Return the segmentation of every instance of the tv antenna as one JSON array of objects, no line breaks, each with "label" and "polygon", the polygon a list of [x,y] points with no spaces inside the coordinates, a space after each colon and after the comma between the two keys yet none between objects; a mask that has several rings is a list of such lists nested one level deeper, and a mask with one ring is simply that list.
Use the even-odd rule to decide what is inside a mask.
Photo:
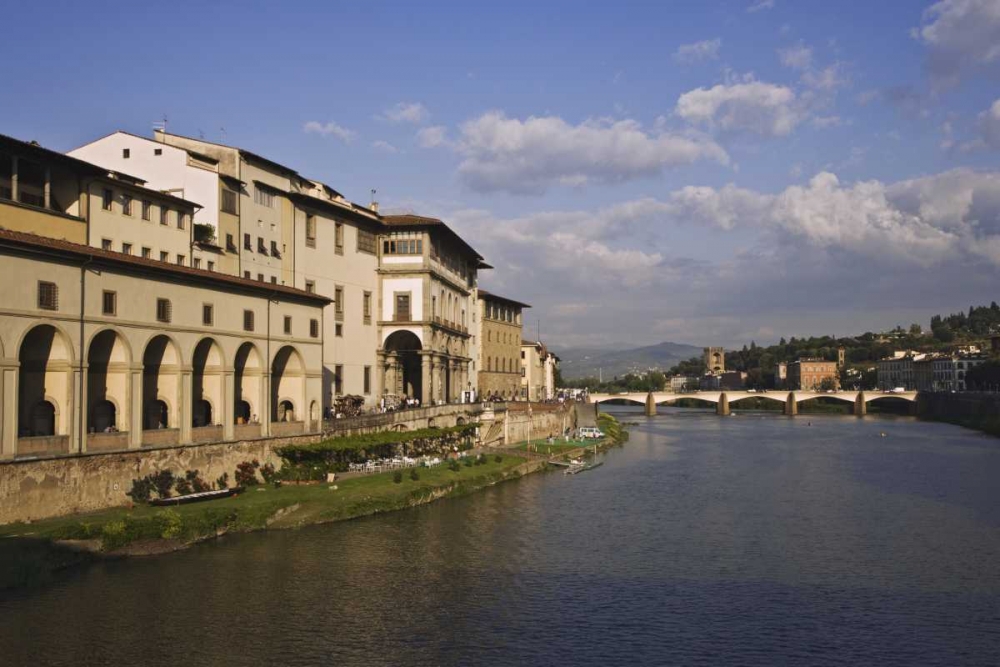
[{"label": "tv antenna", "polygon": [[227,132],[226,134],[226,130],[223,126],[219,128],[220,132],[220,136],[221,138],[220,143],[225,143]]},{"label": "tv antenna", "polygon": [[168,118],[166,114],[164,114],[162,120],[154,122],[153,126],[154,130],[159,130],[165,133],[167,132]]}]

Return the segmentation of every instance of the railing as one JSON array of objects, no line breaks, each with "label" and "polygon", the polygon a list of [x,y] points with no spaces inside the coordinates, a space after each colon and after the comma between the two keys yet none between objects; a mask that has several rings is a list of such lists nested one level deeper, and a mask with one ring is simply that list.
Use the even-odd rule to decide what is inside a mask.
[{"label": "railing", "polygon": [[91,433],[87,435],[86,447],[88,451],[110,451],[127,449],[129,436],[128,432],[108,432],[106,433]]},{"label": "railing", "polygon": [[271,436],[284,436],[298,434],[302,434],[304,431],[304,423],[301,421],[284,421],[280,422],[271,422],[270,429]]},{"label": "railing", "polygon": [[161,429],[143,430],[142,435],[142,447],[175,445],[179,444],[179,437],[180,433],[179,429],[172,428],[170,429]]},{"label": "railing", "polygon": [[211,425],[213,426],[193,427],[191,430],[191,439],[192,443],[219,442],[223,440],[224,434],[222,425]]},{"label": "railing", "polygon": [[257,439],[261,437],[261,423],[252,423],[250,424],[238,424],[234,426],[234,436],[235,440],[242,440]]},{"label": "railing", "polygon": [[36,456],[58,454],[69,454],[69,437],[65,435],[53,435],[51,436],[34,436],[18,438],[16,452],[17,456]]}]

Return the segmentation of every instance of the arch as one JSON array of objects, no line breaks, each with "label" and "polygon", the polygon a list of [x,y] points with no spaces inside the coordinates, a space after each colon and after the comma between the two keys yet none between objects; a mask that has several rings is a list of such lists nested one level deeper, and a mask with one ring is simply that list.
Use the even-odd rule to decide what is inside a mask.
[{"label": "arch", "polygon": [[195,346],[192,356],[192,412],[191,419],[193,427],[206,427],[220,422],[214,406],[222,405],[224,356],[220,346],[213,338],[204,338]]},{"label": "arch", "polygon": [[466,419],[463,417],[458,417],[456,420],[456,424],[457,426],[461,426],[466,424]]},{"label": "arch", "polygon": [[165,334],[156,334],[148,341],[144,349],[143,358],[143,384],[142,388],[143,422],[143,429],[177,428],[178,424],[176,411],[171,407],[176,401],[180,385],[180,372],[181,356],[174,340]]},{"label": "arch", "polygon": [[87,350],[88,373],[87,414],[88,420],[86,427],[89,432],[99,433],[108,430],[127,430],[127,426],[130,422],[128,418],[129,393],[131,388],[131,376],[130,369],[132,361],[131,349],[125,337],[115,328],[106,328],[97,332],[91,337]]},{"label": "arch", "polygon": [[420,338],[412,332],[407,330],[399,330],[387,335],[383,347],[386,353],[394,355],[397,361],[396,370],[384,385],[390,393],[422,398],[422,389],[424,380],[420,353],[422,346]]},{"label": "arch", "polygon": [[236,423],[250,423],[252,415],[252,411],[250,403],[245,400],[239,400],[235,407],[235,417]]},{"label": "arch", "polygon": [[[271,421],[295,421],[296,414],[295,405],[303,405],[305,393],[305,366],[300,352],[293,345],[284,345],[276,352],[271,365]],[[288,407],[284,404],[290,404],[292,418],[288,417]]]},{"label": "arch", "polygon": [[18,416],[17,429],[18,437],[41,435],[67,435],[70,429],[69,416],[62,408],[71,405],[73,393],[72,370],[74,356],[71,340],[60,328],[50,324],[39,324],[26,331],[19,342],[18,353]]},{"label": "arch", "polygon": [[309,403],[309,418],[310,422],[314,422],[318,420],[319,416],[318,403],[314,400]]},{"label": "arch", "polygon": [[254,342],[243,342],[237,350],[234,360],[234,422],[239,423],[248,423],[260,420],[260,402],[261,398],[263,369],[262,357]]}]

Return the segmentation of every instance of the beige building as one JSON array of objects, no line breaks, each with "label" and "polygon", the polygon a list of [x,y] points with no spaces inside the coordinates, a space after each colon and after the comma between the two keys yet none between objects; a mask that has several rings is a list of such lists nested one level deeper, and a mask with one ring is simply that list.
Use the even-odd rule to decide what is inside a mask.
[{"label": "beige building", "polygon": [[440,219],[411,215],[389,215],[382,218],[387,228],[381,240],[379,271],[380,289],[378,310],[380,385],[384,394],[417,398],[424,404],[471,400],[473,388],[471,381],[472,346],[470,326],[478,269],[486,267],[481,256]]},{"label": "beige building", "polygon": [[[322,369],[322,309],[330,300],[294,288],[270,285],[35,235],[0,229],[0,281],[6,286],[0,316],[0,458],[58,455],[230,440],[319,430]],[[0,202],[0,228],[5,227],[18,205]]]},{"label": "beige building", "polygon": [[826,382],[831,388],[840,389],[838,367],[837,362],[824,360],[820,358],[803,358],[787,364],[787,383],[789,389],[798,390],[820,390]]},{"label": "beige building", "polygon": [[476,380],[479,396],[486,400],[495,397],[514,399],[521,394],[522,374],[521,354],[522,344],[522,309],[531,307],[526,304],[479,289],[477,303],[477,341]]},{"label": "beige building", "polygon": [[549,400],[555,397],[555,374],[558,363],[558,357],[547,349],[543,343],[532,341],[523,341],[521,345],[521,364],[522,368],[521,389],[521,398],[531,401],[540,401]]}]

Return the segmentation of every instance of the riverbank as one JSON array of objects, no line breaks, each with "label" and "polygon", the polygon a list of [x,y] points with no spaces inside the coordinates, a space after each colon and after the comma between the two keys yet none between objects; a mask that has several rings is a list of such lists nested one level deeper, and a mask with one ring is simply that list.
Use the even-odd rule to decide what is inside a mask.
[{"label": "riverbank", "polygon": [[101,558],[147,555],[178,550],[228,533],[291,528],[351,519],[425,504],[446,497],[456,497],[545,468],[545,460],[530,460],[506,453],[486,456],[483,463],[460,464],[457,470],[442,465],[431,468],[415,468],[417,479],[411,478],[411,470],[403,470],[398,483],[394,471],[328,483],[274,487],[263,485],[247,488],[243,493],[228,498],[167,508],[138,505],[39,521],[30,524],[16,523],[0,527],[0,589],[43,583],[51,579],[57,571]]},{"label": "riverbank", "polygon": [[917,415],[921,419],[948,423],[979,431],[995,437],[1000,437],[1000,395],[993,393],[976,393],[972,392],[954,393],[922,393],[918,394],[917,407]]}]

